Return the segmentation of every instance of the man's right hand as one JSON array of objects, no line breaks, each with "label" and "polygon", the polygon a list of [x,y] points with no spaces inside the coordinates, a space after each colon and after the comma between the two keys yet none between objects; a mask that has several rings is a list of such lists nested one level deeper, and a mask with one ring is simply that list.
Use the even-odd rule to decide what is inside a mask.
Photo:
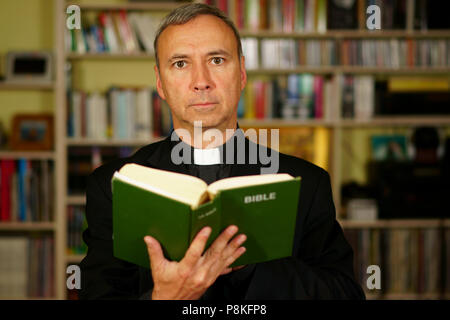
[{"label": "man's right hand", "polygon": [[157,240],[149,236],[144,237],[148,250],[154,286],[152,294],[152,299],[176,300],[177,299],[199,299],[204,293],[215,281],[219,276],[233,271],[229,266],[231,264],[245,252],[245,247],[239,247],[247,239],[244,234],[239,235],[230,241],[239,229],[235,226],[230,226],[221,233],[204,254],[203,253],[208,238],[211,232],[211,227],[204,227],[196,236],[187,251],[183,259],[179,262],[167,260],[164,256],[161,246]]}]

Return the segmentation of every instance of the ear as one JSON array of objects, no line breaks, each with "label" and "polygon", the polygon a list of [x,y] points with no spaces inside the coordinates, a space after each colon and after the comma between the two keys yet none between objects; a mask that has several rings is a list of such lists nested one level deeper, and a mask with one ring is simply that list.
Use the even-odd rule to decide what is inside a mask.
[{"label": "ear", "polygon": [[154,68],[156,77],[156,88],[159,95],[163,100],[166,100],[160,77],[160,74],[157,66],[155,64]]},{"label": "ear", "polygon": [[240,69],[241,87],[241,91],[245,88],[247,81],[247,76],[245,66],[245,58],[242,54],[240,61]]}]

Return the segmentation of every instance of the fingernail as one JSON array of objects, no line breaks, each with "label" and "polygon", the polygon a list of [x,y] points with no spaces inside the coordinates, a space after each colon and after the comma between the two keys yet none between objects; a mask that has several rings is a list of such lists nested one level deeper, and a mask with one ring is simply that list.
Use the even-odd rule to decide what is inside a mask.
[{"label": "fingernail", "polygon": [[240,236],[238,240],[238,243],[239,245],[246,241],[247,238],[246,235],[244,235],[244,234]]},{"label": "fingernail", "polygon": [[233,234],[237,232],[238,228],[235,226],[230,226],[228,230],[229,234]]},{"label": "fingernail", "polygon": [[208,236],[210,234],[211,230],[211,228],[207,227],[206,227],[202,230],[202,234],[205,236]]},{"label": "fingernail", "polygon": [[151,237],[147,236],[144,237],[144,241],[145,241],[147,245],[151,245],[152,242]]}]

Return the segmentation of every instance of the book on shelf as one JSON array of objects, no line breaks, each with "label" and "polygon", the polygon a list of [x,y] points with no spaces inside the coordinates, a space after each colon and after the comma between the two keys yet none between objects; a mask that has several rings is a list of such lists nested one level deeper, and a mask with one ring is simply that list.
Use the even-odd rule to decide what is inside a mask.
[{"label": "book on shelf", "polygon": [[[450,259],[449,250],[442,250],[444,246],[448,244],[450,229],[444,230],[442,243],[440,236],[441,232],[440,228],[382,229],[370,229],[366,228],[356,229],[344,229],[344,234],[355,252],[354,264],[355,276],[358,282],[365,283],[370,275],[366,272],[369,265],[378,265],[382,271],[381,287],[378,293],[382,295],[389,294],[437,294],[450,293],[450,285],[443,279],[449,279],[450,274],[445,262]],[[367,288],[365,293],[371,293]]]},{"label": "book on shelf", "polygon": [[0,222],[36,222],[51,221],[53,216],[53,201],[54,181],[53,164],[48,160],[35,160],[19,159],[15,160],[9,159],[2,159],[0,162],[0,174],[1,178],[0,185],[0,195],[1,199],[0,214]]},{"label": "book on shelf", "polygon": [[83,206],[69,206],[67,212],[67,254],[85,254],[87,251],[87,247],[82,238],[82,232],[87,228],[87,223],[85,217],[85,211]]},{"label": "book on shelf", "polygon": [[245,29],[253,31],[268,30],[279,32],[324,32],[328,30],[367,30],[366,21],[368,16],[366,10],[371,5],[377,5],[381,12],[381,28],[385,30],[397,29],[410,30],[446,29],[450,27],[446,14],[447,3],[428,0],[399,0],[393,1],[371,0],[356,0],[352,1],[332,0],[230,0],[209,0],[205,2],[216,6],[228,15],[239,29]]},{"label": "book on shelf", "polygon": [[[187,175],[142,166],[135,164],[127,164],[114,174],[112,181],[113,203],[113,247],[115,257],[146,267],[150,264],[146,246],[143,240],[144,236],[149,235],[157,239],[161,244],[165,255],[168,259],[177,261],[181,260],[193,239],[204,226],[213,228],[206,247],[229,225],[237,225],[240,233],[247,234],[246,252],[231,265],[234,266],[261,262],[286,257],[292,254],[293,241],[301,177],[293,177],[287,174],[275,174],[235,177],[223,179],[208,185],[201,179]],[[190,186],[187,190],[184,185]]]},{"label": "book on shelf", "polygon": [[135,54],[139,53],[154,54],[153,41],[157,28],[164,15],[159,12],[127,12],[125,9],[116,10],[102,11],[93,19],[87,19],[91,16],[87,16],[79,31],[75,29],[65,32],[66,39],[65,41],[66,51],[81,54],[90,53]]},{"label": "book on shelf", "polygon": [[68,137],[78,139],[82,138],[98,140],[128,140],[139,139],[144,141],[156,137],[167,135],[170,131],[172,127],[171,116],[166,102],[161,99],[154,89],[148,87],[140,88],[118,87],[111,87],[105,95],[95,92],[90,93],[80,90],[69,91],[67,96],[69,108],[68,109]]},{"label": "book on shelf", "polygon": [[54,241],[52,237],[48,236],[35,236],[31,237],[19,236],[2,236],[0,239],[0,297],[9,299],[16,298],[22,299],[27,297],[40,298],[53,297],[55,292],[54,287]]}]

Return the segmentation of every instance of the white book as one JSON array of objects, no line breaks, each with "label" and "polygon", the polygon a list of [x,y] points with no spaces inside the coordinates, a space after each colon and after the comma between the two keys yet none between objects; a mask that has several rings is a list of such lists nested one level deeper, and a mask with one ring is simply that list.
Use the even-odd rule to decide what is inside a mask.
[{"label": "white book", "polygon": [[262,68],[267,69],[277,69],[279,68],[280,54],[279,41],[276,39],[262,39],[261,42],[262,52],[261,56],[262,60]]},{"label": "white book", "polygon": [[81,92],[77,91],[73,91],[72,94],[72,106],[73,128],[73,138],[81,138],[81,109],[82,97]]},{"label": "white book", "polygon": [[26,298],[28,294],[28,280],[29,272],[28,268],[29,264],[28,257],[28,241],[27,237],[14,236],[10,237],[4,237],[0,238],[0,297],[7,298]]},{"label": "white book", "polygon": [[145,140],[147,139],[151,139],[152,133],[152,127],[153,121],[152,116],[153,114],[152,109],[151,88],[144,88],[137,91],[136,96],[136,138]]},{"label": "white book", "polygon": [[257,38],[244,38],[241,40],[243,53],[245,57],[245,63],[246,69],[251,70],[258,69],[259,67],[258,43],[258,42]]}]

